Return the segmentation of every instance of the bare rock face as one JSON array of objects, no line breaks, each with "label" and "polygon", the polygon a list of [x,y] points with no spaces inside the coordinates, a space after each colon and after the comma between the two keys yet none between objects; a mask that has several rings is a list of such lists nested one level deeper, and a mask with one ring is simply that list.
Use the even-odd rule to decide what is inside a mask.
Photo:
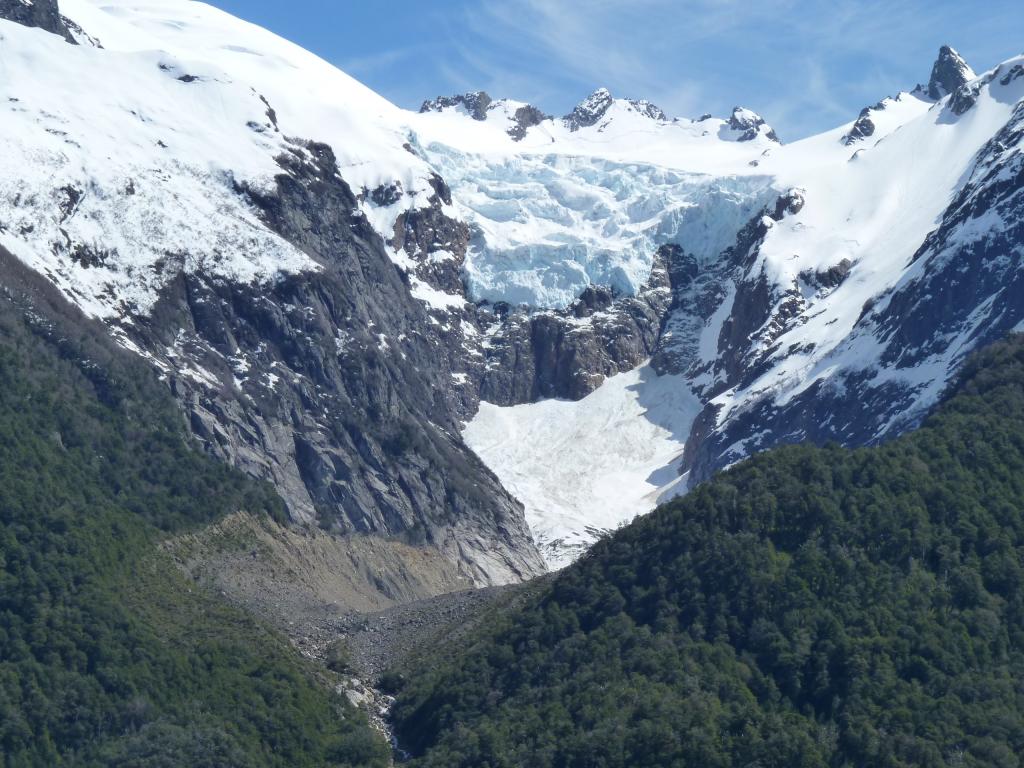
[{"label": "bare rock face", "polygon": [[564,117],[564,121],[573,132],[581,128],[595,126],[615,102],[607,88],[599,88],[574,108],[572,112]]},{"label": "bare rock face", "polygon": [[515,102],[504,100],[494,101],[484,90],[446,97],[442,96],[435,99],[424,101],[420,108],[420,113],[435,112],[442,112],[447,109],[462,109],[475,121],[487,121],[491,112],[503,108],[509,112],[510,124],[506,131],[514,141],[522,141],[529,129],[551,118],[541,110],[529,104],[523,104],[516,106]]},{"label": "bare rock face", "polygon": [[928,97],[937,100],[954,92],[969,81],[975,78],[975,73],[962,57],[950,46],[945,45],[940,48],[938,57],[933,66],[927,90]]},{"label": "bare rock face", "polygon": [[26,26],[38,28],[63,37],[72,44],[77,44],[70,31],[67,20],[61,15],[57,0],[0,0],[0,18],[15,22]]},{"label": "bare rock face", "polygon": [[440,112],[447,108],[463,108],[474,120],[483,121],[487,119],[488,108],[493,103],[491,98],[485,91],[477,91],[448,97],[440,96],[435,99],[424,101],[420,109],[420,113],[433,112]]},{"label": "bare rock face", "polygon": [[508,134],[516,141],[521,141],[526,135],[528,129],[540,124],[544,121],[551,118],[535,106],[529,105],[524,105],[517,108],[514,114],[514,123],[508,130]]},{"label": "bare rock face", "polygon": [[641,291],[630,297],[617,296],[605,286],[589,286],[575,303],[564,310],[536,312],[504,304],[479,306],[474,319],[489,341],[477,357],[483,364],[474,371],[482,400],[499,405],[513,405],[547,398],[580,399],[596,389],[607,377],[635,368],[654,353],[672,296],[672,264],[682,254],[678,248],[666,247],[659,250],[651,276]]},{"label": "bare rock face", "polygon": [[885,107],[880,103],[872,107],[865,107],[859,114],[858,118],[854,123],[849,132],[846,133],[841,140],[843,144],[848,146],[871,137],[875,133],[876,127],[872,117],[872,112]]},{"label": "bare rock face", "polygon": [[[518,504],[459,439],[459,418],[467,408],[452,374],[458,355],[451,339],[436,331],[423,304],[412,297],[404,274],[392,263],[380,238],[359,213],[356,198],[339,175],[333,152],[326,145],[295,141],[292,152],[278,159],[282,170],[271,193],[240,187],[272,229],[320,263],[320,271],[287,277],[268,289],[185,273],[168,288],[149,318],[125,325],[124,332],[166,371],[170,386],[188,415],[192,430],[211,452],[278,487],[294,520],[340,534],[373,534],[439,550],[479,585],[517,581],[544,570]],[[413,242],[438,224],[426,218],[402,233]]]}]

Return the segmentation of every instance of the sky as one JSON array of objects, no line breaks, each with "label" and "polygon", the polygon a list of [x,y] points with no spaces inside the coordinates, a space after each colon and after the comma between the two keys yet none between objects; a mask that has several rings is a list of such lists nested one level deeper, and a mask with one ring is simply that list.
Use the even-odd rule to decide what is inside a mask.
[{"label": "sky", "polygon": [[671,116],[727,115],[738,104],[761,113],[785,141],[800,138],[852,121],[861,108],[927,80],[940,44],[952,44],[979,73],[1024,51],[1024,2],[1017,0],[753,0],[373,0],[211,0],[214,5],[267,28],[315,52],[398,105],[416,110],[425,98],[474,90],[533,103],[549,114],[563,115],[597,87],[608,87],[616,97],[648,98]]}]

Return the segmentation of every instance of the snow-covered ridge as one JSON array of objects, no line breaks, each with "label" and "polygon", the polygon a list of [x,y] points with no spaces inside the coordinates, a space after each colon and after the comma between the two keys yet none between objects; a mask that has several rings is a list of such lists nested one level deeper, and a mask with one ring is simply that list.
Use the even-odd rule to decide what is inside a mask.
[{"label": "snow-covered ridge", "polygon": [[164,283],[185,268],[241,282],[272,280],[277,274],[318,268],[309,258],[265,229],[234,187],[238,182],[264,186],[278,170],[273,158],[289,148],[268,117],[268,107],[250,87],[236,84],[206,63],[183,60],[162,52],[116,52],[69,44],[53,35],[0,21],[0,43],[4,51],[0,99],[0,141],[5,149],[0,158],[0,243],[52,280],[92,315],[102,317],[147,312]]},{"label": "snow-covered ridge", "polygon": [[[1002,328],[1017,327],[1024,308],[1016,293],[1020,280],[1020,208],[1003,201],[998,210],[986,208],[983,195],[1012,195],[1024,146],[1024,60],[1023,56],[964,82],[935,102],[920,89],[884,99],[853,122],[816,137],[772,150],[756,167],[774,190],[788,190],[786,208],[757,222],[760,234],[731,256],[737,266],[711,261],[707,282],[686,300],[714,301],[705,312],[685,303],[669,316],[662,342],[683,343],[682,384],[704,405],[702,434],[717,453],[706,459],[719,467],[776,444],[804,439],[875,440],[911,425],[935,403],[966,353]],[[647,479],[639,477],[578,504],[578,509],[597,510],[602,525],[588,528],[589,517],[575,518],[565,498],[564,470],[545,453],[557,435],[572,434],[581,446],[612,443],[660,421],[652,412],[626,427],[590,418],[590,407],[543,403],[506,410],[485,408],[465,433],[502,479],[516,488],[547,544],[546,557],[557,566],[599,533],[593,527],[612,527],[656,503]],[[503,429],[534,438],[532,451],[502,449],[493,435]],[[593,458],[563,449],[587,488],[600,487],[588,474]],[[639,402],[672,376],[633,382]],[[935,234],[956,204],[973,209],[976,220],[958,212],[937,240]],[[965,184],[993,184],[962,199]],[[682,444],[698,439],[697,430],[681,439]],[[900,338],[924,340],[902,348]],[[730,328],[738,325],[748,331],[740,338]],[[598,392],[614,387],[612,378]],[[616,499],[632,499],[616,508]]]},{"label": "snow-covered ridge", "polygon": [[537,108],[507,100],[494,101],[482,91],[426,102],[412,122],[417,150],[451,187],[455,215],[473,226],[474,236],[466,262],[466,282],[472,299],[526,305],[539,309],[566,307],[590,284],[606,285],[621,295],[634,295],[648,278],[658,246],[671,241],[703,259],[712,258],[730,244],[741,225],[770,198],[769,179],[756,166],[778,142],[769,126],[754,112],[737,108],[729,119],[672,120],[648,101],[614,98],[607,89],[598,89],[566,116],[522,123],[523,110]]},{"label": "snow-covered ridge", "polygon": [[[962,356],[1000,316],[1008,300],[979,279],[953,321],[925,310],[963,258],[964,281],[995,272],[1013,282],[1020,208],[961,205],[962,220],[948,213],[963,193],[994,198],[1014,183],[1021,132],[1007,129],[1024,96],[1024,60],[1018,57],[978,77],[951,48],[942,49],[928,86],[882,100],[834,131],[782,146],[761,116],[739,107],[727,118],[671,119],[649,102],[618,98],[600,88],[564,118],[549,117],[532,105],[477,93],[430,102],[420,114],[401,110],[307,51],[201,3],[178,0],[65,0],[61,10],[83,29],[79,47],[39,30],[0,21],[0,171],[0,243],[45,276],[91,315],[115,321],[144,315],[182,271],[265,289],[283,276],[319,271],[323,265],[266,226],[245,190],[269,191],[285,155],[312,162],[307,141],[330,145],[367,221],[391,247],[393,264],[411,274],[398,287],[431,307],[431,322],[466,349],[446,377],[474,397],[488,341],[503,331],[464,299],[481,301],[528,305],[531,319],[559,318],[549,333],[568,360],[574,336],[630,333],[615,322],[616,298],[639,293],[650,279],[678,266],[672,296],[642,321],[677,347],[670,378],[646,369],[614,377],[579,403],[549,401],[503,410],[486,405],[466,436],[524,502],[540,537],[578,551],[599,532],[648,509],[675,479],[688,447],[722,438],[705,470],[781,441],[823,436],[853,442],[880,438],[932,404]],[[465,253],[441,239],[412,254],[399,247],[396,227],[410,211],[447,217]],[[847,390],[891,408],[877,424],[854,404],[833,424],[807,404],[810,397],[838,409]],[[593,314],[558,313],[595,284],[609,289],[599,332]],[[430,283],[415,271],[424,265],[451,265],[450,281]],[[653,269],[659,245],[677,245],[681,263]],[[934,335],[899,325],[903,312],[935,326]],[[616,370],[597,366],[574,373],[587,382]],[[600,453],[571,453],[563,435]],[[377,343],[402,355],[400,334]],[[515,428],[520,437],[511,451],[500,432]],[[667,279],[652,290],[668,297]]]},{"label": "snow-covered ridge", "polygon": [[[204,269],[233,280],[265,280],[317,266],[260,225],[238,187],[264,188],[279,170],[274,158],[293,149],[293,139],[323,141],[335,150],[341,175],[360,196],[364,213],[387,242],[402,212],[431,205],[434,172],[451,186],[454,207],[448,211],[473,226],[475,235],[465,266],[470,297],[547,308],[566,306],[590,283],[601,283],[627,296],[644,284],[659,244],[684,235],[686,248],[702,255],[724,246],[741,218],[759,205],[763,180],[724,182],[730,204],[721,216],[697,203],[719,184],[712,177],[757,175],[756,164],[773,144],[760,117],[739,109],[727,120],[670,120],[652,104],[597,91],[564,119],[549,118],[531,105],[474,94],[433,103],[423,115],[403,112],[312,54],[206,5],[175,0],[139,0],[113,5],[93,0],[66,0],[61,10],[104,48],[67,46],[16,24],[5,24],[13,61],[5,85],[12,116],[3,128],[15,151],[9,156],[7,247],[47,273],[92,314],[107,317],[146,312],[177,268]],[[459,307],[462,296],[420,289],[433,307]],[[56,175],[44,177],[23,172],[43,154]],[[117,198],[122,212],[115,221],[100,212]],[[109,83],[105,98],[92,99],[90,83]],[[27,219],[48,231],[21,236]],[[369,194],[378,188],[399,190],[393,198]],[[407,257],[398,249],[395,263],[410,269]],[[55,138],[36,138],[38,125]],[[69,194],[75,205],[53,201]],[[50,67],[34,63],[44,52]],[[42,185],[30,190],[18,178]]]},{"label": "snow-covered ridge", "polygon": [[[432,195],[429,166],[405,148],[409,137],[402,111],[324,61],[270,33],[204,4],[174,0],[143,0],[113,4],[91,0],[65,0],[60,10],[101,46],[68,44],[57,36],[0,20],[5,55],[0,107],[6,111],[0,134],[5,144],[0,185],[2,244],[55,282],[91,315],[110,318],[149,311],[163,284],[183,268],[242,282],[274,280],[278,275],[319,268],[317,264],[264,227],[240,189],[266,190],[281,169],[275,159],[285,153],[302,153],[305,140],[323,141],[334,149],[343,177],[357,193],[397,183],[404,191],[403,208],[425,206]],[[398,210],[384,213],[367,202],[366,209],[381,232],[389,238]]]}]

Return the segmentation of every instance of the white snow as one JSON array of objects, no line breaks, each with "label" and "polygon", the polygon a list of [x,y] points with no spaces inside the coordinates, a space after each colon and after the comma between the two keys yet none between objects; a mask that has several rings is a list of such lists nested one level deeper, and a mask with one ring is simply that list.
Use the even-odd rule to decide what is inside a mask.
[{"label": "white snow", "polygon": [[[236,187],[268,188],[279,169],[274,158],[292,148],[283,137],[325,141],[334,148],[342,174],[356,192],[395,182],[408,192],[403,203],[382,211],[365,206],[379,230],[387,236],[402,209],[422,205],[433,192],[426,182],[431,168],[402,147],[408,138],[400,110],[321,59],[261,29],[201,3],[178,0],[141,0],[111,4],[105,0],[64,0],[62,11],[105,47],[71,46],[56,35],[0,21],[0,143],[0,243],[52,281],[89,314],[109,319],[147,313],[163,288],[180,270],[203,270],[207,275],[245,283],[271,281],[283,274],[319,269],[319,265],[267,229]],[[424,300],[439,302],[439,297],[421,290]]]},{"label": "white snow", "polygon": [[677,171],[658,166],[560,154],[529,154],[501,157],[469,154],[435,143],[424,149],[427,157],[452,188],[455,214],[474,227],[475,234],[464,270],[472,299],[526,304],[536,308],[564,308],[592,284],[608,285],[624,296],[636,294],[649,277],[657,247],[672,241],[706,262],[732,243],[739,228],[773,196],[769,176],[713,176]]},{"label": "white snow", "polygon": [[[324,142],[335,150],[341,175],[357,193],[388,185],[402,192],[395,203],[379,207],[367,196],[360,207],[387,242],[402,211],[426,205],[434,192],[427,180],[436,171],[451,184],[455,203],[448,212],[474,226],[477,234],[465,267],[471,297],[550,308],[566,306],[591,282],[609,285],[624,294],[635,293],[648,277],[657,245],[679,239],[692,253],[711,258],[765,197],[770,179],[750,165],[775,145],[762,139],[741,143],[721,139],[726,121],[654,120],[627,100],[614,100],[598,125],[571,132],[561,120],[545,120],[518,143],[506,134],[520,102],[499,102],[483,123],[455,110],[420,115],[400,110],[328,63],[273,34],[202,3],[179,0],[66,0],[61,9],[104,47],[65,45],[58,37],[6,23],[3,96],[14,99],[0,135],[16,149],[0,168],[7,171],[6,204],[0,200],[5,245],[60,285],[92,314],[105,317],[147,312],[163,283],[179,268],[204,270],[234,280],[259,281],[317,266],[264,228],[234,189],[237,182],[264,189],[278,170],[274,158],[286,150],[285,136]],[[71,221],[61,221],[52,198],[65,185],[88,192]],[[106,267],[86,269],[70,264],[68,255],[83,245],[108,253]],[[415,284],[414,295],[435,309],[454,308],[461,300]],[[42,220],[47,231],[19,234],[28,221]],[[415,265],[396,252],[394,261],[411,273]],[[47,174],[25,174],[36,163],[53,170]]]},{"label": "white snow", "polygon": [[[206,65],[189,65],[158,51],[126,54],[67,44],[57,36],[5,22],[0,23],[0,144],[0,242],[36,270],[48,276],[90,314],[101,317],[148,310],[163,285],[179,271],[202,269],[212,276],[243,282],[272,280],[280,273],[317,269],[319,265],[262,226],[255,212],[233,188],[235,181],[263,185],[277,169],[272,159],[282,148],[281,138],[252,130],[246,123],[265,121],[265,106],[248,90],[218,81]],[[210,78],[187,85],[176,78],[188,70]],[[100,264],[81,254],[89,248]]]},{"label": "white snow", "polygon": [[657,376],[648,365],[607,379],[598,389],[580,401],[550,400],[504,408],[485,403],[462,433],[467,443],[497,475],[505,487],[524,504],[528,523],[550,567],[558,568],[568,564],[600,536],[648,512],[665,499],[682,490],[684,478],[679,475],[679,462],[693,421],[701,407],[682,376]]},{"label": "white snow", "polygon": [[775,144],[764,139],[741,143],[719,137],[730,132],[726,121],[654,120],[625,100],[615,100],[597,125],[571,131],[559,118],[531,127],[523,141],[515,142],[506,134],[516,102],[490,110],[487,121],[475,121],[459,108],[408,116],[417,149],[451,186],[455,216],[473,225],[475,235],[464,270],[472,299],[523,304],[540,309],[567,307],[589,284],[608,285],[623,295],[634,295],[648,279],[658,245],[674,241],[702,259],[711,259],[731,243],[737,230],[771,197],[770,178],[751,165]]},{"label": "white snow", "polygon": [[[904,93],[898,102],[888,101],[894,113],[882,121],[884,136],[849,160],[850,149],[837,141],[849,126],[778,149],[761,167],[785,187],[800,186],[806,202],[802,210],[771,227],[753,270],[763,270],[780,290],[796,285],[799,272],[828,269],[846,259],[854,265],[849,277],[836,290],[806,297],[805,308],[776,341],[775,364],[745,390],[725,392],[714,401],[723,407],[718,416],[723,422],[732,412],[769,393],[783,403],[815,383],[845,369],[873,367],[881,352],[873,338],[849,343],[850,336],[866,302],[913,278],[924,263],[911,264],[912,257],[939,220],[972,169],[977,152],[1008,121],[1016,103],[1024,96],[1024,77],[1003,86],[997,80],[981,92],[976,104],[960,117],[948,110],[947,99],[933,105]],[[908,374],[921,389],[921,408],[931,404],[940,393],[945,380],[922,382],[920,371]],[[948,375],[949,360],[925,368]],[[1006,70],[1023,58],[1004,63]],[[809,350],[792,354],[793,347]]]},{"label": "white snow", "polygon": [[[520,102],[501,102],[480,122],[456,109],[420,115],[401,110],[313,54],[203,3],[178,0],[62,0],[62,11],[105,47],[69,45],[55,35],[0,21],[0,244],[53,282],[90,315],[111,320],[145,314],[179,271],[201,271],[215,279],[261,284],[321,266],[265,227],[238,187],[267,190],[280,170],[274,158],[295,148],[284,137],[326,142],[337,155],[340,173],[358,195],[385,185],[402,193],[392,205],[359,204],[373,227],[388,241],[402,212],[429,204],[435,171],[450,184],[454,201],[444,212],[468,223],[473,234],[464,272],[472,298],[528,304],[537,309],[565,307],[591,282],[634,294],[647,280],[658,245],[674,241],[708,265],[734,240],[737,230],[781,191],[799,187],[806,201],[802,211],[772,223],[752,271],[765,275],[778,298],[795,291],[803,303],[772,346],[764,374],[749,386],[717,395],[723,421],[765,396],[784,403],[820,380],[876,364],[883,348],[879,340],[854,332],[865,303],[921,274],[912,257],[971,172],[977,151],[1000,129],[1024,94],[1024,80],[978,80],[978,102],[962,115],[904,92],[871,113],[875,135],[846,147],[840,140],[853,124],[784,147],[767,140],[763,131],[751,142],[737,142],[726,120],[653,119],[629,101],[615,99],[595,125],[573,131],[559,118],[532,127],[518,143],[507,134]],[[528,518],[553,565],[562,565],[601,533],[646,511],[681,484],[675,469],[699,403],[694,393],[712,382],[659,377],[643,368],[612,378],[580,403],[550,401],[504,409],[485,404],[465,431],[466,439],[526,506]],[[899,379],[916,389],[922,407],[934,401],[961,349],[995,308],[980,307],[966,329],[939,355],[913,370],[881,370],[878,381]],[[722,304],[697,333],[694,354],[705,363],[718,357],[718,334],[734,308],[736,284],[725,283]],[[410,274],[410,292],[439,315],[463,307],[464,297],[434,289],[414,275],[414,259],[399,249],[391,259]],[[853,265],[848,278],[834,290],[818,289],[802,277],[845,261]],[[980,238],[1003,223],[979,219],[962,236]],[[196,368],[185,373],[203,381],[213,374]],[[734,446],[739,456],[756,443],[745,439]],[[440,249],[429,257],[437,262],[454,256]]]}]

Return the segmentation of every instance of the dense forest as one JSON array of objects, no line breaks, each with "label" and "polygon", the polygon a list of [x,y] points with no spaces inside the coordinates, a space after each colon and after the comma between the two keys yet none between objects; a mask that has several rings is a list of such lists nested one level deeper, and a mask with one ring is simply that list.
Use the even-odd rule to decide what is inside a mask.
[{"label": "dense forest", "polygon": [[391,672],[383,683],[399,693],[393,716],[401,744],[414,754],[413,766],[445,768],[652,767],[968,766],[1019,767],[1024,748],[1024,339],[1018,335],[972,358],[940,408],[919,430],[884,445],[855,450],[800,445],[758,455],[603,541],[525,607],[492,616],[488,627],[460,646],[440,644],[433,655]]},{"label": "dense forest", "polygon": [[169,534],[202,524],[239,509],[276,516],[283,513],[276,494],[194,451],[186,440],[181,417],[149,367],[101,340],[105,334],[74,319],[57,325],[11,303],[9,292],[0,303],[0,749],[3,768],[64,765],[142,767],[378,766],[387,764],[388,749],[359,712],[330,690],[327,670],[315,671],[300,660],[283,639],[182,577],[157,544]]}]

